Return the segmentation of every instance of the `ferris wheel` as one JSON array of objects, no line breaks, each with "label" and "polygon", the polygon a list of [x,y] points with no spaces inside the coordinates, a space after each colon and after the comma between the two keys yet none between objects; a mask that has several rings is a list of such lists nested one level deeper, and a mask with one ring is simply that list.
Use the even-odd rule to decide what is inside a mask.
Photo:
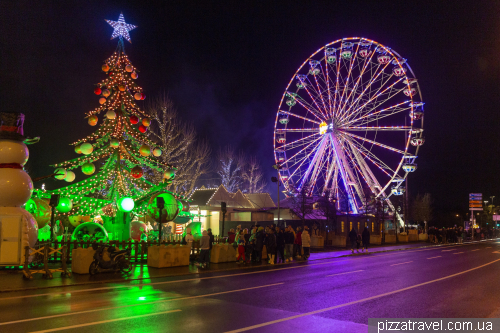
[{"label": "ferris wheel", "polygon": [[418,82],[407,61],[390,48],[367,38],[354,37],[337,40],[317,50],[301,65],[290,81],[282,97],[276,117],[274,132],[274,153],[281,180],[285,186],[287,196],[293,196],[305,190],[308,195],[326,195],[336,200],[337,210],[357,214],[367,210],[367,197],[385,200],[390,210],[395,211],[389,197],[393,195],[402,195],[405,189],[404,182],[409,172],[414,172],[417,167],[416,159],[419,148],[424,143],[423,130],[423,102]]}]

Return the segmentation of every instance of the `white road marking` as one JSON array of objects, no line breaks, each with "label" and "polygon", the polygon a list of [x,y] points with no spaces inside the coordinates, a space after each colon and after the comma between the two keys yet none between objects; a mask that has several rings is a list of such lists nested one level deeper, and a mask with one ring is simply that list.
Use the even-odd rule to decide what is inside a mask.
[{"label": "white road marking", "polygon": [[390,265],[391,266],[401,265],[404,264],[411,263],[414,261],[408,261],[410,262],[406,262]]},{"label": "white road marking", "polygon": [[113,322],[134,319],[144,317],[156,316],[158,315],[170,313],[181,312],[181,311],[182,310],[178,309],[177,310],[173,310],[146,314],[126,317],[124,318],[120,318],[101,321],[75,325],[44,330],[40,331],[32,332],[33,333],[39,333],[52,332],[71,329],[82,327],[97,325]]},{"label": "white road marking", "polygon": [[491,252],[494,253],[500,253],[500,251],[493,251],[495,252]]},{"label": "white road marking", "polygon": [[491,248],[493,247],[486,247],[486,249]]},{"label": "white road marking", "polygon": [[432,257],[426,259],[433,259],[443,257],[441,256],[435,256],[437,257]]},{"label": "white road marking", "polygon": [[209,294],[200,295],[194,296],[189,296],[156,301],[150,302],[146,302],[138,304],[128,305],[114,307],[102,308],[90,310],[66,313],[60,314],[41,317],[32,318],[0,323],[0,326],[40,320],[55,318],[73,315],[83,314],[101,311],[111,310],[138,306],[168,302],[182,300],[192,299],[212,296],[231,293],[242,291],[252,290],[262,288],[280,285],[285,283],[275,283],[275,284],[253,287],[243,289],[227,291]]},{"label": "white road marking", "polygon": [[[59,292],[48,293],[1,298],[0,301],[7,300],[29,298],[54,295],[61,295],[77,293],[97,291],[102,290],[110,290],[122,288],[128,288],[167,284],[213,279],[215,279],[247,275],[272,272],[278,271],[301,268],[312,266],[322,265],[343,262],[351,260],[359,260],[369,258],[360,256],[361,257],[352,258],[344,260],[337,260],[318,263],[310,264],[306,264],[298,266],[278,268],[261,271],[257,271],[242,273],[222,275],[207,277],[199,277],[188,279],[169,281],[125,285],[104,287],[100,288],[84,289],[80,290]],[[375,257],[380,257],[403,253],[418,252],[433,249],[425,249],[421,250],[409,251],[411,250],[386,254],[378,255]]]},{"label": "white road marking", "polygon": [[442,250],[442,252],[446,252],[458,250],[456,249],[452,249],[450,250]]},{"label": "white road marking", "polygon": [[457,253],[453,253],[454,255],[458,254],[462,254],[466,252],[459,252]]},{"label": "white road marking", "polygon": [[294,319],[325,312],[344,307],[380,298],[391,295],[423,286],[433,283],[441,281],[464,274],[487,266],[500,261],[500,259],[498,259],[483,265],[447,276],[415,285],[414,285],[397,290],[366,298],[338,305],[309,312],[293,316],[280,319],[259,324],[230,331],[225,332],[227,333],[235,333],[247,331],[274,324]]},{"label": "white road marking", "polygon": [[350,274],[352,273],[361,272],[365,270],[356,270],[358,271],[354,271],[341,273],[329,275],[326,276],[328,277],[340,275]]},{"label": "white road marking", "polygon": [[475,250],[471,250],[471,252],[477,251],[481,249],[473,249]]},{"label": "white road marking", "polygon": [[[54,295],[63,295],[76,293],[89,292],[103,290],[110,290],[124,288],[129,288],[165,284],[177,283],[210,279],[214,279],[237,276],[272,272],[277,271],[290,269],[303,268],[311,266],[322,265],[348,261],[351,260],[359,260],[372,258],[372,256],[367,257],[365,256],[360,256],[358,257],[354,257],[344,260],[336,260],[319,263],[301,265],[297,266],[273,269],[262,271],[258,271],[225,275],[221,275],[210,277],[200,277],[189,279],[169,281],[150,283],[143,283],[97,288],[65,291],[30,295],[0,298],[0,301],[7,300],[29,298]],[[437,250],[444,245],[437,245],[436,247],[426,248],[418,250],[410,250],[392,251],[391,253],[379,255],[375,253],[376,257],[382,257],[397,254],[403,254],[417,252]],[[448,248],[452,247],[474,245],[474,243],[467,243],[462,245],[446,246]],[[67,287],[84,286],[82,285],[70,285],[66,286],[60,286],[63,287]],[[111,281],[110,283],[125,282],[123,281]],[[160,276],[154,278],[164,278],[170,276]],[[20,292],[15,290],[11,292]]]}]

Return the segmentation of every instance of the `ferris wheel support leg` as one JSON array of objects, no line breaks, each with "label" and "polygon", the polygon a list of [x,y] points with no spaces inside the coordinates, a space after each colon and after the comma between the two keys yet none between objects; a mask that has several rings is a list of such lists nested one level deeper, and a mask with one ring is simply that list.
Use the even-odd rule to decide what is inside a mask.
[{"label": "ferris wheel support leg", "polygon": [[358,214],[358,210],[355,201],[354,194],[351,189],[349,183],[351,183],[354,178],[349,166],[346,162],[343,152],[339,146],[337,139],[334,136],[331,132],[329,137],[334,151],[336,161],[338,165],[339,170],[345,186],[348,199],[350,205],[354,214]]},{"label": "ferris wheel support leg", "polygon": [[402,219],[400,214],[396,211],[394,213],[396,214],[396,218],[399,224],[399,227],[404,227],[405,225],[404,220]]},{"label": "ferris wheel support leg", "polygon": [[[328,171],[327,176],[323,189],[322,195],[324,195],[326,192],[328,188],[328,186],[331,180],[332,180],[332,188],[337,178],[337,174],[338,170],[337,165],[335,162],[336,161],[332,161]],[[332,174],[334,175],[333,180],[332,179]]]},{"label": "ferris wheel support leg", "polygon": [[368,186],[374,195],[379,195],[380,191],[378,194],[377,191],[377,187],[379,190],[381,189],[380,185],[367,165],[364,160],[359,154],[355,148],[354,150],[353,144],[349,141],[351,140],[346,139],[356,160],[358,163],[361,172]]},{"label": "ferris wheel support leg", "polygon": [[[303,186],[307,184],[307,180],[309,177],[309,175],[313,169],[314,168],[313,176],[315,174],[322,156],[324,152],[326,142],[325,138],[323,138],[321,143],[306,171],[298,189],[300,191],[303,187]],[[310,179],[314,181],[314,177]]]},{"label": "ferris wheel support leg", "polygon": [[315,186],[318,175],[318,172],[320,168],[322,159],[325,153],[326,144],[326,140],[323,140],[323,141],[320,146],[319,150],[319,154],[315,164],[313,172],[311,178],[311,182],[312,182],[310,190],[309,190],[312,195],[313,187]]}]

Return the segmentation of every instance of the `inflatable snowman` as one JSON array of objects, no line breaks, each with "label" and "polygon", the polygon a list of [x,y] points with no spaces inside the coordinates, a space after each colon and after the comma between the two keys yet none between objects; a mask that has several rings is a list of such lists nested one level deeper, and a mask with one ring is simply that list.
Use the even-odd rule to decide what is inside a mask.
[{"label": "inflatable snowman", "polygon": [[33,184],[31,178],[24,170],[24,166],[28,159],[29,153],[26,145],[38,142],[39,138],[31,139],[25,137],[23,132],[24,114],[16,113],[0,112],[0,265],[23,265],[25,258],[25,249],[27,245],[34,247],[38,234],[38,226],[33,216],[22,207],[30,198],[33,191]]}]

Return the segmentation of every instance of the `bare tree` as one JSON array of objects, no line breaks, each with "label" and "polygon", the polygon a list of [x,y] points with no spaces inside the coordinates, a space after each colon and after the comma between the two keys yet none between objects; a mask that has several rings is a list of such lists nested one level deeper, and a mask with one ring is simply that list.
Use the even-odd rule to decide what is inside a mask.
[{"label": "bare tree", "polygon": [[308,214],[312,213],[313,211],[312,197],[308,196],[309,190],[310,188],[308,184],[307,184],[302,187],[302,189],[298,192],[297,196],[291,198],[292,203],[291,204],[290,213],[298,217],[302,220],[302,225],[305,226],[305,220]]},{"label": "bare tree", "polygon": [[253,156],[246,162],[241,174],[243,181],[243,187],[246,192],[251,193],[262,193],[265,188],[266,188],[267,184],[263,179],[264,175],[258,162],[257,157]]},{"label": "bare tree", "polygon": [[413,202],[411,213],[413,220],[420,222],[426,222],[432,219],[432,201],[430,193],[425,193],[423,196],[417,195]]},{"label": "bare tree", "polygon": [[[336,235],[337,231],[336,227],[337,221],[337,214],[336,203],[334,200],[334,193],[331,189],[326,190],[324,195],[319,198],[317,202],[318,204],[318,208],[322,214],[326,219],[326,225],[329,229],[329,231],[333,230]],[[327,235],[328,238],[328,232]]]},{"label": "bare tree", "polygon": [[[185,123],[178,118],[178,113],[171,100],[164,96],[153,100],[148,107],[147,112],[151,118],[151,123],[149,133],[150,139],[158,143],[162,148],[162,153],[159,158],[164,162],[173,165],[177,168],[174,179],[167,189],[176,192],[188,193],[192,191],[198,178],[202,175],[210,172],[210,159],[211,149],[206,141],[197,142],[196,131],[192,124]],[[153,171],[153,180],[158,183],[163,180],[163,174],[158,172]]]},{"label": "bare tree", "polygon": [[244,180],[242,176],[242,173],[244,169],[245,163],[244,159],[241,154],[237,155],[233,146],[227,146],[224,148],[219,150],[217,158],[218,158],[218,164],[217,173],[221,179],[221,184],[230,192],[236,192],[242,185]]}]

